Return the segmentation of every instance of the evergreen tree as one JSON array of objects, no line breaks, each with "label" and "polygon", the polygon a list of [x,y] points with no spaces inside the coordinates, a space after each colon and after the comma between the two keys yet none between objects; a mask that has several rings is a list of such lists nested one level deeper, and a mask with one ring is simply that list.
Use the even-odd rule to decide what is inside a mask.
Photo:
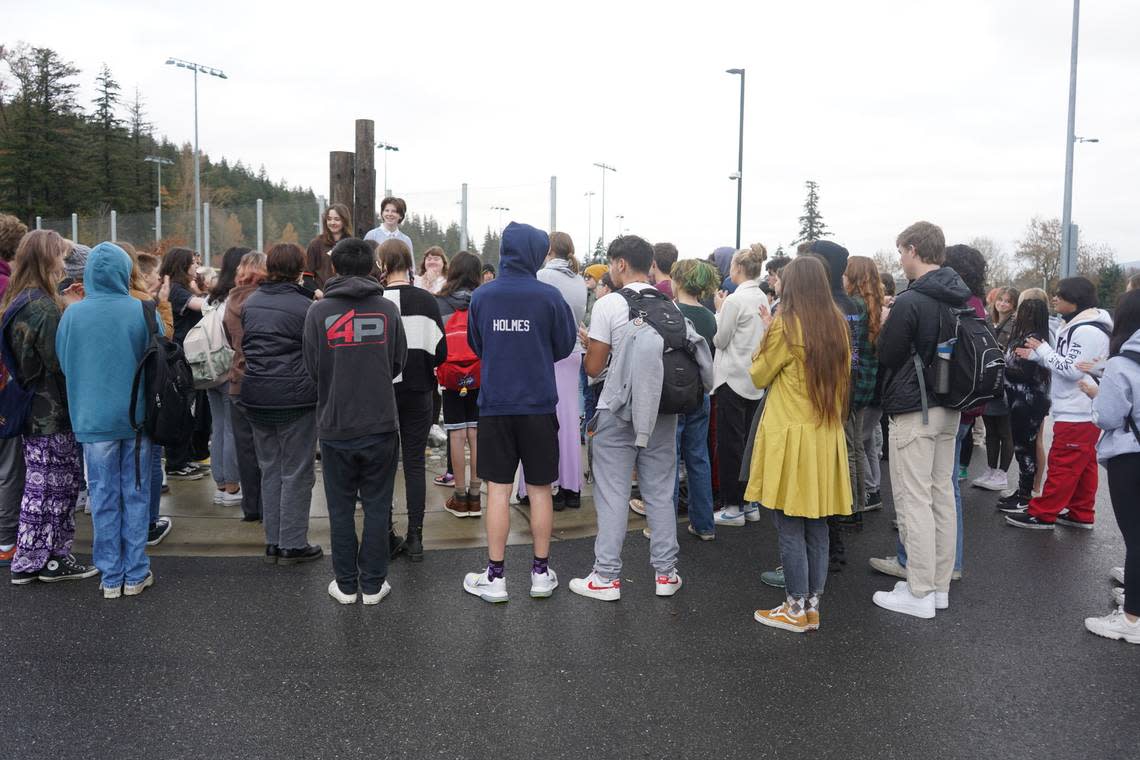
[{"label": "evergreen tree", "polygon": [[152,204],[148,172],[151,167],[145,161],[147,144],[151,142],[152,125],[147,121],[141,94],[136,86],[133,101],[128,105],[129,151],[130,162],[128,174],[130,178],[128,195],[131,206],[137,208]]},{"label": "evergreen tree", "polygon": [[96,79],[96,97],[92,102],[95,108],[90,121],[94,148],[96,153],[95,164],[97,168],[97,183],[101,200],[109,206],[114,206],[119,199],[121,183],[117,170],[121,160],[122,121],[117,113],[120,102],[120,85],[114,78],[108,66],[104,63]]},{"label": "evergreen tree", "polygon": [[807,190],[807,195],[804,206],[804,213],[799,217],[800,229],[799,236],[792,244],[796,244],[818,240],[830,235],[830,231],[824,222],[819,207],[818,183],[810,180],[805,183]]},{"label": "evergreen tree", "polygon": [[606,263],[607,258],[604,243],[601,237],[599,237],[596,242],[590,258],[590,264],[599,263]]},{"label": "evergreen tree", "polygon": [[481,257],[485,264],[490,264],[498,270],[500,262],[500,256],[501,238],[498,232],[494,232],[488,228],[485,234],[481,250]]}]

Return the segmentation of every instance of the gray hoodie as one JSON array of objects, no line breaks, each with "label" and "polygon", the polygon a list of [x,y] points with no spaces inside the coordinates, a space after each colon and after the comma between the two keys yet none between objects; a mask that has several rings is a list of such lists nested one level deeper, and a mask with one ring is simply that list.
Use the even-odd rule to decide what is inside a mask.
[{"label": "gray hoodie", "polygon": [[[546,262],[545,266],[537,272],[537,279],[558,289],[564,299],[570,308],[575,320],[575,325],[583,324],[585,318],[587,295],[587,289],[584,279],[572,270],[568,261],[563,259],[553,258]],[[580,346],[575,342],[576,351],[581,351]]]},{"label": "gray hoodie", "polygon": [[[1140,444],[1133,433],[1126,424],[1126,419],[1130,416],[1140,429],[1140,409],[1136,405],[1136,400],[1140,398],[1140,365],[1128,357],[1117,356],[1108,360],[1105,372],[1092,408],[1092,420],[1104,432],[1097,446],[1098,461],[1102,463],[1121,454],[1140,452]],[[1123,350],[1140,352],[1140,331],[1136,331],[1124,344]]]}]

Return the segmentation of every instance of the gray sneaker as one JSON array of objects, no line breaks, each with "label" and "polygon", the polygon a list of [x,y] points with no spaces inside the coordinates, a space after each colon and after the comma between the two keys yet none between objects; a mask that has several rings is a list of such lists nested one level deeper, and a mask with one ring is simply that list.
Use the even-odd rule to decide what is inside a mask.
[{"label": "gray sneaker", "polygon": [[777,588],[785,588],[785,579],[783,567],[780,566],[773,570],[761,572],[761,582],[769,586]]}]

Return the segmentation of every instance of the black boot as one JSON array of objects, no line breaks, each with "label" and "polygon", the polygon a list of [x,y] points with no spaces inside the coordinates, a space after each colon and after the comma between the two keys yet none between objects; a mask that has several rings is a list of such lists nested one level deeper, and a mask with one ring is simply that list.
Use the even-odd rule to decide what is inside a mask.
[{"label": "black boot", "polygon": [[408,533],[404,543],[405,549],[408,554],[409,558],[412,562],[422,562],[423,556],[422,527],[409,527]]},{"label": "black boot", "polygon": [[406,545],[405,543],[405,539],[393,530],[389,534],[390,559],[395,559],[400,552],[404,551]]},{"label": "black boot", "polygon": [[561,492],[564,496],[564,506],[569,509],[579,509],[581,505],[580,500],[580,492],[566,490]]},{"label": "black boot", "polygon": [[552,497],[552,504],[554,512],[560,512],[564,510],[566,506],[566,493],[561,489]]}]

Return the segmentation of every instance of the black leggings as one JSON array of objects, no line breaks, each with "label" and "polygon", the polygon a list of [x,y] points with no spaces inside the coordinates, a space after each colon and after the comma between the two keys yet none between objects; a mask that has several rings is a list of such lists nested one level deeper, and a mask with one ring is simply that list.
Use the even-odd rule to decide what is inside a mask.
[{"label": "black leggings", "polygon": [[1140,490],[1140,453],[1128,453],[1111,458],[1105,464],[1107,471],[1110,495],[1115,515],[1125,543],[1125,613],[1140,617],[1140,504],[1135,496]]},{"label": "black leggings", "polygon": [[1006,385],[1006,396],[1010,411],[1008,416],[1014,452],[1019,468],[1018,494],[1024,497],[1031,496],[1037,472],[1037,441],[1041,426],[1050,409],[1050,400],[1045,390],[1021,385]]},{"label": "black leggings", "polygon": [[720,492],[722,502],[725,507],[742,507],[745,483],[741,482],[740,477],[746,440],[759,400],[747,399],[737,394],[725,383],[716,389],[717,411],[717,446]]},{"label": "black leggings", "polygon": [[1000,415],[983,415],[986,433],[986,445],[988,465],[991,469],[998,469],[1004,472],[1008,470],[1013,456],[1013,444],[1009,413]]}]

